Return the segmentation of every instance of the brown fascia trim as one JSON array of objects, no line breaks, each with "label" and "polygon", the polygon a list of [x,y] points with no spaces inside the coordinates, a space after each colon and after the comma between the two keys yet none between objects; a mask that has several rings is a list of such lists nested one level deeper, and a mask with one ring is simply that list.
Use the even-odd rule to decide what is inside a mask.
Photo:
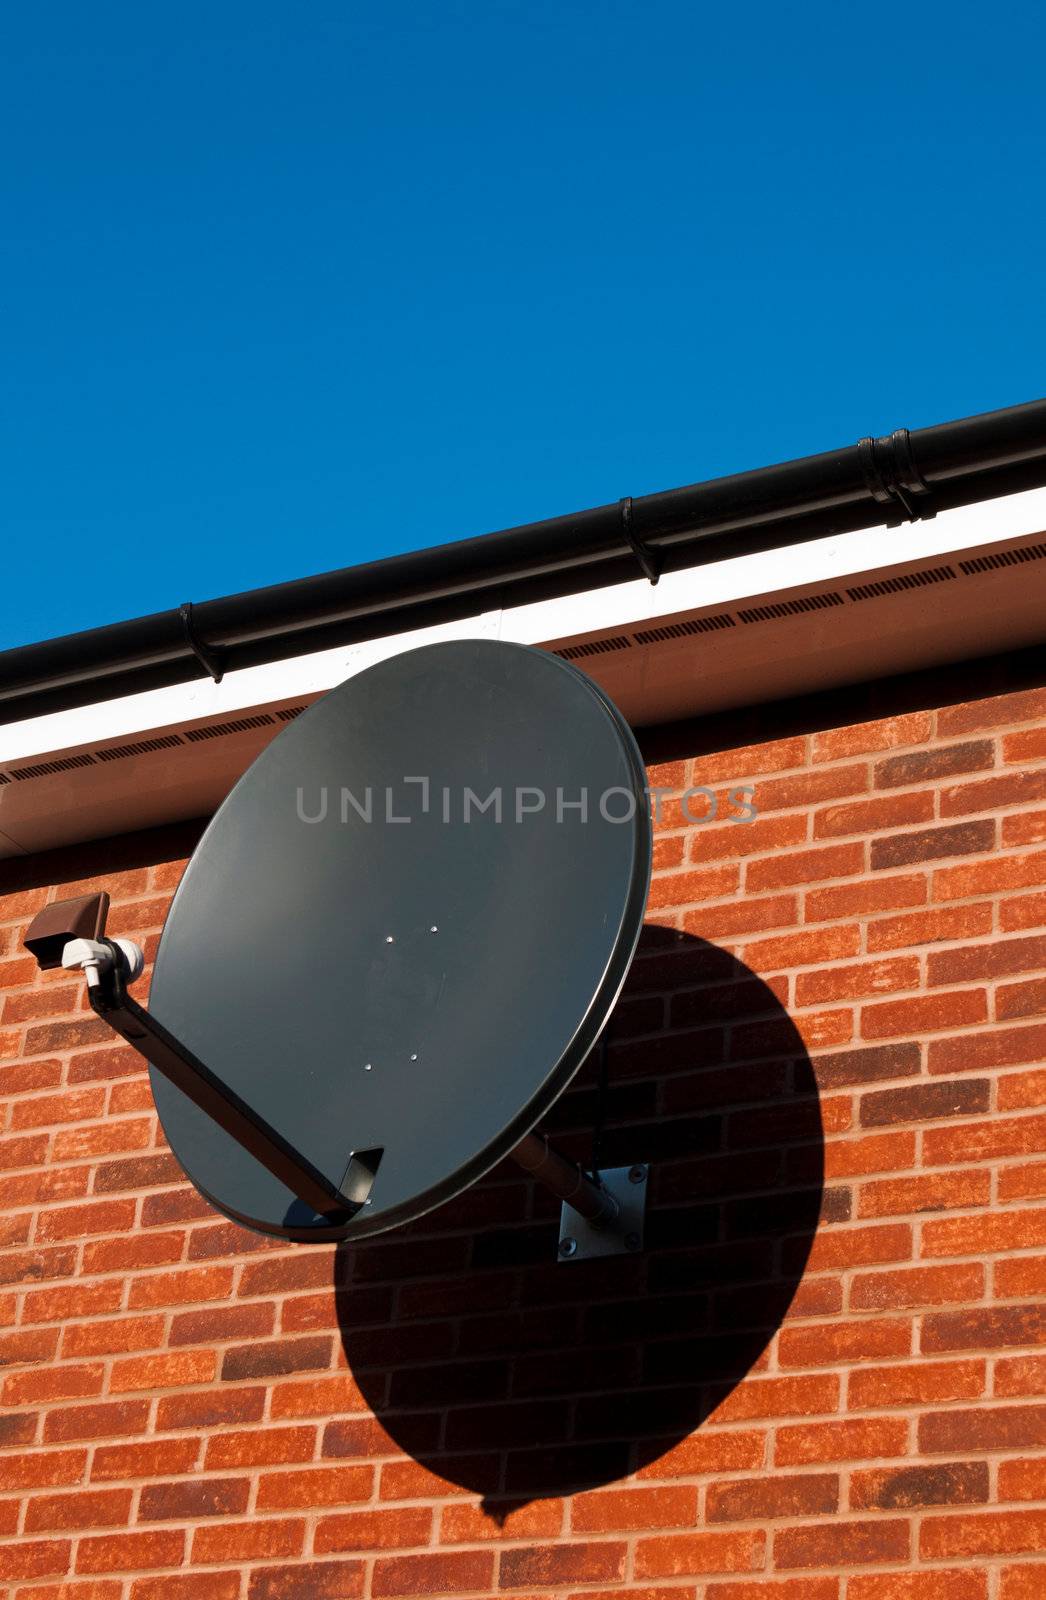
[{"label": "brown fascia trim", "polygon": [[[1041,687],[1046,683],[1046,666],[1041,649],[1036,647],[853,684],[790,699],[635,729],[643,758],[650,763],[739,749],[777,739]],[[0,860],[0,894],[14,893],[189,857],[211,818],[204,817],[60,847],[31,855]],[[738,783],[751,775],[738,772]]]},{"label": "brown fascia trim", "polygon": [[[0,653],[0,722],[9,722],[249,667],[476,615],[481,610],[506,608],[693,567],[873,526],[895,527],[955,507],[1046,485],[1046,400],[911,431],[901,429],[845,448],[299,580],[178,608]],[[903,560],[903,547],[887,555]]]}]

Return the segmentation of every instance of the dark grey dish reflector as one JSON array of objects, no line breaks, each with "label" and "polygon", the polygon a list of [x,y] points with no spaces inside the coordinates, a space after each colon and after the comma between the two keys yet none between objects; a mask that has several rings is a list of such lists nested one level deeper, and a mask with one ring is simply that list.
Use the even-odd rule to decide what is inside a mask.
[{"label": "dark grey dish reflector", "polygon": [[206,830],[175,895],[156,957],[149,1010],[326,1176],[358,1201],[356,1213],[338,1226],[313,1212],[153,1068],[152,1087],[166,1137],[191,1180],[222,1212],[256,1230],[304,1242],[364,1237],[423,1214],[469,1186],[532,1129],[578,1069],[606,1022],[636,950],[649,886],[651,834],[642,760],[625,720],[590,679],[550,653],[513,644],[470,640],[430,645],[378,663],[331,691],[283,731],[243,775]]}]

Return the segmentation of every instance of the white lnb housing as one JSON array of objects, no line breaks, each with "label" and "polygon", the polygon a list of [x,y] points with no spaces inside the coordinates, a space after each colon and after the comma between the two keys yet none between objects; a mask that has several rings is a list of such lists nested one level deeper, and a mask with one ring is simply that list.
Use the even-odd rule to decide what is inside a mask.
[{"label": "white lnb housing", "polygon": [[[67,942],[63,949],[62,966],[66,969],[79,969],[85,972],[89,989],[97,986],[101,974],[112,965],[114,957],[109,944],[89,939],[76,939]],[[121,952],[126,966],[126,981],[131,984],[143,971],[145,962],[143,950],[133,941],[118,938],[111,941]]]}]

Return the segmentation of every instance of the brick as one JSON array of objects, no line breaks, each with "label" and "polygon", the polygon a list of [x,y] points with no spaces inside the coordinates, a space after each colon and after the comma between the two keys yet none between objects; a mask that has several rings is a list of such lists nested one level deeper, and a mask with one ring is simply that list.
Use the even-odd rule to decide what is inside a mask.
[{"label": "brick", "polygon": [[213,1516],[239,1515],[246,1511],[250,1486],[248,1478],[206,1478],[188,1482],[172,1481],[145,1485],[140,1493],[138,1521],[185,1520]]},{"label": "brick", "polygon": [[908,1559],[910,1552],[909,1525],[906,1520],[892,1520],[844,1522],[836,1521],[820,1525],[808,1525],[779,1530],[774,1537],[774,1560],[778,1570],[824,1567],[835,1568],[884,1562],[894,1562]]},{"label": "brick", "polygon": [[65,1574],[69,1569],[72,1544],[67,1540],[41,1540],[21,1541],[0,1547],[0,1581],[8,1582],[23,1579],[31,1579]]},{"label": "brick", "polygon": [[845,917],[867,917],[876,912],[893,911],[927,904],[929,884],[925,874],[907,874],[810,890],[804,897],[804,919],[808,924]]},{"label": "brick", "polygon": [[879,1407],[918,1406],[936,1402],[979,1398],[985,1393],[986,1368],[984,1360],[960,1360],[943,1362],[920,1361],[914,1364],[859,1368],[850,1373],[848,1383],[848,1404],[851,1409],[873,1409]]},{"label": "brick", "polygon": [[52,987],[20,994],[9,994],[4,1002],[1,1021],[7,1025],[20,1023],[44,1017],[60,1017],[76,1010],[79,992],[75,986],[69,985],[59,988]]},{"label": "brick", "polygon": [[[709,1583],[705,1591],[705,1600],[839,1600],[839,1579],[835,1577],[804,1577],[800,1579],[742,1580]],[[673,1589],[652,1600],[678,1600],[685,1595],[689,1599],[687,1591]]]},{"label": "brick", "polygon": [[136,1235],[118,1239],[92,1241],[83,1247],[82,1270],[85,1275],[135,1270],[140,1267],[169,1265],[181,1259],[185,1246],[185,1235],[183,1231],[162,1234]]},{"label": "brick", "polygon": [[982,989],[961,989],[941,992],[863,1006],[860,1013],[860,1028],[863,1038],[876,1039],[934,1032],[981,1023],[988,1020],[987,993]]},{"label": "brick", "polygon": [[249,1600],[350,1600],[363,1595],[365,1570],[364,1562],[348,1560],[324,1562],[312,1561],[296,1566],[254,1568],[250,1575],[248,1585]]},{"label": "brick", "polygon": [[902,1171],[913,1166],[915,1159],[915,1136],[912,1132],[899,1131],[890,1133],[868,1134],[858,1138],[836,1139],[829,1142],[825,1149],[824,1176],[833,1179],[877,1173]]},{"label": "brick", "polygon": [[998,1196],[1000,1202],[1017,1199],[1046,1197],[1046,1161],[1002,1169],[999,1173]]},{"label": "brick", "polygon": [[140,1075],[143,1069],[142,1058],[128,1045],[109,1045],[97,1047],[72,1056],[69,1063],[67,1080],[71,1085],[92,1082],[109,1081],[122,1077]]},{"label": "brick", "polygon": [[982,854],[994,848],[996,826],[993,818],[986,819],[906,832],[872,839],[870,849],[870,864],[873,871],[909,866],[922,861],[938,860],[952,856]]},{"label": "brick", "polygon": [[880,1091],[871,1091],[863,1095],[860,1102],[860,1122],[863,1127],[881,1127],[906,1122],[921,1122],[987,1112],[990,1102],[990,1082],[986,1079],[960,1079],[946,1082],[922,1083]]},{"label": "brick", "polygon": [[740,825],[735,822],[722,825],[704,825],[696,830],[691,839],[691,857],[696,865],[719,860],[730,860],[763,854],[769,851],[805,843],[807,838],[807,819],[804,813],[779,813]]},{"label": "brick", "polygon": [[1046,1015],[1046,977],[1038,977],[1027,981],[997,986],[995,994],[995,1018],[1001,1021]]},{"label": "brick", "polygon": [[255,1342],[227,1350],[222,1358],[221,1381],[233,1381],[241,1379],[278,1376],[297,1372],[329,1368],[332,1356],[332,1341],[330,1337],[323,1336],[289,1340],[285,1338],[268,1342]]},{"label": "brick", "polygon": [[5,1252],[0,1258],[0,1284],[24,1284],[49,1279],[69,1277],[75,1269],[75,1247],[64,1248],[38,1249]]},{"label": "brick", "polygon": [[986,861],[938,869],[933,874],[933,897],[937,902],[967,899],[975,896],[996,894],[1046,883],[1046,849],[1011,856],[997,855]]},{"label": "brick", "polygon": [[1043,1575],[1042,1563],[1036,1562],[1031,1564],[1005,1567],[1001,1573],[1001,1587],[999,1591],[999,1600],[1040,1600]]},{"label": "brick", "polygon": [[1030,1299],[1042,1293],[1046,1282],[1046,1255],[1031,1256],[1023,1255],[1009,1260],[995,1262],[993,1273],[993,1294],[995,1299]]},{"label": "brick", "polygon": [[1046,967],[1046,935],[1029,938],[1005,940],[930,952],[927,961],[928,981],[931,985],[968,982],[1039,970]]},{"label": "brick", "polygon": [[380,1510],[355,1512],[321,1518],[315,1529],[313,1549],[320,1555],[354,1550],[364,1552],[402,1547],[422,1546],[430,1543],[433,1523],[433,1508],[396,1508],[389,1506]]},{"label": "brick", "polygon": [[953,1207],[983,1206],[989,1204],[991,1188],[991,1173],[986,1167],[952,1172],[927,1174],[911,1177],[874,1180],[862,1185],[859,1191],[857,1217],[903,1216],[937,1211]]},{"label": "brick", "polygon": [[932,718],[929,712],[920,711],[815,733],[813,740],[812,759],[816,763],[920,743],[929,738],[932,730]]},{"label": "brick", "polygon": [[1046,1051],[1046,1024],[1034,1024],[1012,1028],[995,1028],[986,1033],[962,1035],[930,1041],[927,1062],[929,1073],[940,1074],[955,1071],[973,1071],[1002,1066],[1041,1061]]},{"label": "brick", "polygon": [[943,1517],[932,1516],[924,1519],[921,1526],[919,1544],[920,1554],[925,1560],[956,1556],[989,1555],[1046,1550],[1046,1510],[1006,1511],[996,1509],[987,1514],[972,1514]]},{"label": "brick", "polygon": [[841,999],[854,999],[917,987],[920,981],[919,960],[915,955],[827,968],[816,971],[800,973],[796,980],[795,1001],[800,1006]]},{"label": "brick", "polygon": [[1025,1249],[1046,1243],[1046,1207],[974,1216],[937,1219],[923,1225],[922,1253],[927,1256],[979,1255],[1017,1249]]},{"label": "brick", "polygon": [[852,1281],[850,1291],[850,1308],[858,1310],[881,1310],[924,1307],[949,1303],[962,1303],[982,1299],[984,1292],[984,1268],[979,1262],[957,1266],[922,1267],[879,1273],[858,1274]]},{"label": "brick", "polygon": [[[139,1578],[133,1581],[129,1600],[237,1600],[240,1592],[240,1577],[238,1573],[226,1572],[192,1572],[184,1574],[170,1574]],[[70,1595],[69,1600],[78,1600],[78,1596]]]},{"label": "brick", "polygon": [[867,948],[870,953],[956,939],[989,935],[992,928],[992,906],[988,903],[975,903],[968,905],[941,906],[927,910],[877,919],[870,923],[867,930]]},{"label": "brick", "polygon": [[57,1366],[11,1373],[4,1380],[0,1390],[0,1405],[14,1405],[56,1401],[95,1395],[101,1392],[105,1369],[99,1364],[85,1364],[74,1366]]},{"label": "brick", "polygon": [[1000,1462],[998,1472],[999,1500],[1034,1501],[1046,1501],[1046,1457]]},{"label": "brick", "polygon": [[[661,1488],[617,1489],[577,1496],[571,1505],[571,1527],[576,1532],[610,1532],[626,1530],[651,1531],[655,1529],[692,1528],[697,1520],[697,1488],[673,1486]],[[441,1538],[446,1539],[448,1526],[461,1525],[463,1507],[449,1507],[443,1514]],[[555,1526],[532,1531],[551,1534],[559,1531]]]},{"label": "brick", "polygon": [[711,785],[719,782],[744,783],[755,777],[802,766],[806,758],[806,739],[798,735],[698,757],[693,763],[689,778],[691,785]]},{"label": "brick", "polygon": [[199,1429],[233,1423],[260,1421],[265,1405],[265,1390],[258,1386],[248,1388],[230,1388],[217,1391],[210,1390],[162,1397],[158,1403],[156,1425],[159,1430],[187,1428]]},{"label": "brick", "polygon": [[73,1160],[145,1149],[150,1143],[153,1126],[151,1120],[146,1118],[134,1119],[125,1118],[111,1120],[97,1125],[64,1130],[55,1135],[53,1154],[54,1160]]},{"label": "brick", "polygon": [[761,1480],[709,1484],[706,1501],[706,1521],[713,1523],[738,1520],[757,1521],[836,1513],[839,1501],[839,1480],[836,1474],[806,1474],[790,1476],[775,1473],[773,1477]]},{"label": "brick", "polygon": [[918,1447],[923,1453],[964,1454],[975,1451],[995,1452],[1046,1446],[1046,1405],[1019,1405],[953,1409],[929,1413],[920,1418],[918,1428]]},{"label": "brick", "polygon": [[948,787],[940,792],[940,813],[942,817],[963,816],[978,812],[994,811],[1043,799],[1046,795],[1046,771],[1008,772],[989,778]]},{"label": "brick", "polygon": [[299,1382],[288,1382],[277,1385],[272,1391],[271,1414],[273,1420],[307,1416],[324,1416],[343,1411],[358,1411],[366,1407],[358,1386],[352,1376],[340,1375]]},{"label": "brick", "polygon": [[277,1465],[307,1462],[313,1458],[316,1438],[316,1426],[280,1427],[222,1433],[207,1440],[205,1464],[208,1470],[241,1466]]},{"label": "brick", "polygon": [[846,1229],[836,1233],[819,1232],[815,1238],[804,1263],[807,1272],[838,1269],[846,1270],[860,1264],[906,1261],[911,1258],[913,1246],[912,1232],[909,1224],[893,1224],[884,1226]]},{"label": "brick", "polygon": [[47,1414],[44,1429],[44,1437],[47,1442],[111,1438],[142,1432],[147,1424],[149,1409],[149,1401],[104,1402],[83,1406],[64,1406]]},{"label": "brick", "polygon": [[[462,1595],[476,1591],[489,1590],[493,1582],[494,1554],[492,1550],[385,1557],[379,1557],[374,1564],[370,1593],[376,1598],[402,1596]],[[532,1580],[517,1578],[516,1574],[523,1570],[527,1556],[559,1556],[559,1565],[565,1568],[569,1565],[564,1552],[569,1546],[548,1552],[506,1551],[503,1556],[501,1586],[508,1587]],[[601,1563],[599,1576],[604,1575]]]},{"label": "brick", "polygon": [[48,1450],[39,1452],[9,1451],[0,1456],[0,1492],[9,1493],[13,1490],[77,1485],[85,1481],[87,1469],[87,1450]]},{"label": "brick", "polygon": [[745,893],[757,893],[763,890],[809,884],[823,880],[853,876],[864,870],[864,846],[860,841],[826,847],[797,851],[779,852],[767,857],[748,861],[745,871]]},{"label": "brick", "polygon": [[794,893],[741,900],[702,907],[684,914],[683,925],[685,930],[710,939],[725,939],[748,933],[793,926],[797,919],[798,901]]},{"label": "brick", "polygon": [[1000,1111],[1040,1107],[1046,1103],[1046,1068],[1030,1072],[1007,1074],[998,1081],[997,1106]]},{"label": "brick", "polygon": [[830,1323],[782,1329],[778,1343],[780,1365],[787,1367],[822,1367],[834,1364],[894,1356],[910,1356],[912,1331],[909,1321],[895,1320],[875,1320],[840,1325]]},{"label": "brick", "polygon": [[1001,841],[1003,848],[1010,848],[1026,844],[1046,842],[1046,809],[1007,815],[1002,818],[1001,829]]},{"label": "brick", "polygon": [[827,767],[814,771],[807,771],[776,778],[765,778],[758,784],[756,800],[760,814],[781,810],[810,807],[818,802],[846,797],[866,792],[869,787],[869,769],[866,763],[855,763],[844,767]]},{"label": "brick", "polygon": [[848,1600],[988,1600],[987,1577],[986,1573],[965,1569],[937,1569],[904,1573],[894,1572],[871,1575],[852,1574],[848,1579]]},{"label": "brick", "polygon": [[1046,891],[1001,901],[998,910],[1000,928],[1005,932],[1010,932],[1038,927],[1046,925]]},{"label": "brick", "polygon": [[836,1374],[826,1374],[776,1377],[748,1377],[716,1406],[708,1420],[717,1424],[760,1418],[818,1415],[837,1411],[839,1403],[839,1379]]},{"label": "brick", "polygon": [[[304,1519],[264,1518],[241,1522],[202,1527],[195,1530],[192,1545],[192,1562],[201,1564],[234,1561],[239,1562],[299,1557],[303,1554],[306,1525]],[[316,1549],[321,1552],[325,1547],[317,1542]],[[234,1592],[234,1597],[239,1595],[238,1587]]]},{"label": "brick", "polygon": [[65,1328],[62,1341],[62,1357],[70,1357],[113,1354],[134,1350],[157,1349],[163,1341],[164,1323],[163,1316],[120,1318],[77,1324]]},{"label": "brick", "polygon": [[797,1425],[782,1425],[778,1430],[775,1448],[775,1465],[789,1466],[828,1462],[858,1461],[905,1454],[908,1426],[904,1419],[846,1419]]},{"label": "brick", "polygon": [[110,1392],[119,1393],[142,1389],[170,1388],[212,1382],[216,1371],[216,1357],[213,1351],[188,1351],[176,1353],[135,1357],[113,1363],[109,1383]]},{"label": "brick", "polygon": [[725,1573],[757,1570],[764,1565],[765,1535],[758,1531],[704,1531],[640,1539],[635,1546],[635,1575],[640,1578],[688,1576],[706,1573]]},{"label": "brick", "polygon": [[928,1128],[923,1135],[924,1163],[929,1166],[953,1164],[986,1158],[1012,1156],[1038,1152],[1046,1147],[1046,1115],[990,1119],[948,1127]]},{"label": "brick", "polygon": [[129,1443],[97,1446],[92,1459],[91,1470],[91,1481],[123,1480],[131,1478],[164,1476],[174,1473],[188,1473],[196,1470],[200,1449],[199,1441],[193,1438],[169,1438],[142,1440]]},{"label": "brick", "polygon": [[[229,1339],[272,1334],[275,1321],[275,1306],[270,1302],[250,1302],[200,1311],[191,1311],[176,1315],[172,1320],[168,1343],[173,1347],[202,1343],[209,1344]],[[261,1374],[244,1372],[243,1376],[255,1376]]]},{"label": "brick", "polygon": [[961,1312],[945,1312],[929,1314],[923,1321],[921,1349],[926,1352],[980,1348],[993,1349],[1046,1343],[1046,1304],[977,1309]]},{"label": "brick", "polygon": [[874,783],[877,788],[893,788],[928,782],[948,776],[988,769],[994,765],[994,745],[991,739],[983,739],[890,757],[875,764],[873,771]]},{"label": "brick", "polygon": [[130,1532],[81,1538],[77,1547],[76,1572],[139,1572],[147,1569],[180,1565],[183,1558],[185,1538],[184,1532],[172,1530],[152,1530],[145,1532]]},{"label": "brick", "polygon": [[815,813],[813,819],[813,838],[818,839],[836,838],[853,834],[869,834],[880,829],[934,820],[935,798],[931,789],[879,796],[842,805],[829,806]]},{"label": "brick", "polygon": [[745,948],[744,961],[759,970],[770,971],[792,966],[809,965],[856,955],[860,945],[860,931],[855,924],[812,930],[756,941]]},{"label": "brick", "polygon": [[1041,717],[1046,709],[1046,700],[1041,689],[1031,689],[1002,695],[944,708],[937,712],[937,733],[942,737],[1007,726]]},{"label": "brick", "polygon": [[[648,911],[671,906],[681,906],[731,895],[738,889],[740,876],[737,865],[725,864],[699,870],[679,871],[652,880],[648,903]],[[683,840],[672,841],[681,845]]]},{"label": "brick", "polygon": [[91,1087],[49,1095],[40,1095],[14,1104],[11,1109],[10,1125],[13,1130],[55,1126],[99,1117],[104,1111],[105,1093],[103,1089]]},{"label": "brick", "polygon": [[26,1035],[25,1055],[53,1054],[77,1049],[93,1044],[106,1042],[112,1037],[107,1024],[99,1018],[92,1017],[77,1021],[41,1024],[29,1028]]},{"label": "brick", "polygon": [[225,1299],[231,1294],[234,1275],[232,1267],[218,1267],[196,1268],[164,1273],[153,1273],[132,1280],[127,1304],[133,1309],[152,1307],[169,1307]]},{"label": "brick", "polygon": [[853,1510],[903,1510],[936,1505],[951,1506],[987,1503],[989,1496],[989,1471],[987,1462],[953,1462],[946,1464],[877,1468],[853,1472],[850,1482],[850,1505]]},{"label": "brick", "polygon": [[[766,1435],[762,1431],[735,1430],[727,1432],[704,1431],[690,1435],[650,1463],[639,1469],[638,1476],[644,1480],[746,1471],[762,1468],[765,1462],[766,1450]],[[772,1414],[772,1402],[763,1402],[768,1407],[764,1414]],[[838,1392],[832,1391],[836,1402]]]},{"label": "brick", "polygon": [[373,1469],[368,1466],[326,1466],[263,1474],[258,1480],[257,1510],[313,1509],[317,1507],[356,1503],[369,1497],[373,1482]]},{"label": "brick", "polygon": [[124,1525],[129,1518],[132,1496],[131,1489],[84,1491],[57,1495],[37,1496],[30,1500],[26,1509],[25,1532],[52,1532]]}]

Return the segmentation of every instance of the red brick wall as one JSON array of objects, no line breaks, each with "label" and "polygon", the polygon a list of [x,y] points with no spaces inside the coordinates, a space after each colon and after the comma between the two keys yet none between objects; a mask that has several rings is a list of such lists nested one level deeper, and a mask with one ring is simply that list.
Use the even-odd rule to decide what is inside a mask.
[{"label": "red brick wall", "polygon": [[[508,1168],[415,1228],[350,1251],[277,1246],[216,1217],[184,1182],[159,1136],[141,1063],[84,1010],[82,990],[58,973],[40,979],[19,946],[25,922],[46,899],[102,881],[115,898],[110,930],[154,941],[187,847],[164,833],[8,867],[0,912],[0,1597],[64,1600],[283,1600],[449,1594],[723,1600],[1032,1600],[1046,1589],[1046,1212],[1046,692],[1032,691],[903,710],[860,725],[766,718],[759,743],[665,763],[652,771],[658,784],[755,785],[756,821],[684,825],[678,804],[666,803],[646,936],[613,1027],[605,1160],[653,1162],[648,1251],[621,1261],[556,1264],[554,1209]],[[562,1143],[587,1156],[595,1102],[591,1073],[556,1113]]]}]

